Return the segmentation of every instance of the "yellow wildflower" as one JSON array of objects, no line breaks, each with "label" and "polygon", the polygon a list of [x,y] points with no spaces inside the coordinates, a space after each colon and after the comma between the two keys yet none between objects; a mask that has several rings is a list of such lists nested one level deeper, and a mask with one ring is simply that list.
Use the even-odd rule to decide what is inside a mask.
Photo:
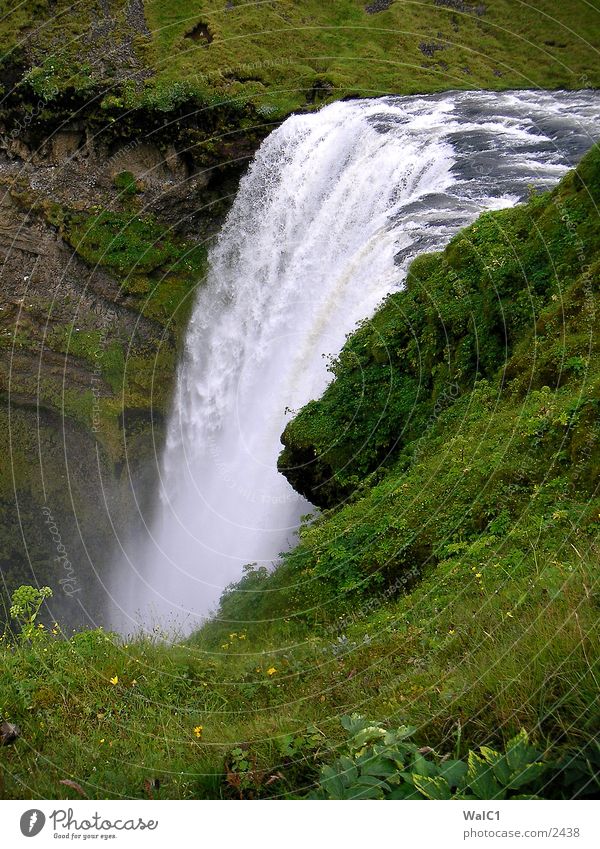
[{"label": "yellow wildflower", "polygon": [[202,737],[203,727],[202,725],[199,725],[193,728],[196,738],[200,739]]},{"label": "yellow wildflower", "polygon": [[119,680],[118,675],[114,675],[116,676],[110,678],[110,683],[113,685],[117,685]]},{"label": "yellow wildflower", "polygon": [[267,670],[267,674],[270,676],[273,676],[277,671],[275,667],[271,667]]},{"label": "yellow wildflower", "polygon": [[482,573],[478,572],[477,572],[475,576],[478,579],[482,577]]}]

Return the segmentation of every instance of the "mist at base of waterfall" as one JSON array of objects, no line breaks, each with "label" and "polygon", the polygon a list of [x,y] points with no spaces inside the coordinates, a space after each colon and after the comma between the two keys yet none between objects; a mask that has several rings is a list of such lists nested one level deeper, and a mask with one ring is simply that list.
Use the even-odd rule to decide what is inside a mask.
[{"label": "mist at base of waterfall", "polygon": [[110,589],[109,622],[124,634],[139,629],[186,633],[199,626],[229,583],[240,579],[245,564],[274,565],[280,553],[294,544],[301,516],[312,511],[311,505],[295,493],[276,468],[281,434],[294,411],[322,393],[331,377],[327,367],[359,320],[369,317],[387,294],[402,287],[410,261],[421,252],[441,249],[455,233],[483,211],[512,205],[526,197],[530,185],[543,189],[553,186],[600,135],[599,94],[591,92],[467,92],[334,103],[313,114],[291,116],[264,141],[240,186],[237,197],[209,257],[209,275],[197,296],[178,373],[152,522],[144,534],[121,544]]}]

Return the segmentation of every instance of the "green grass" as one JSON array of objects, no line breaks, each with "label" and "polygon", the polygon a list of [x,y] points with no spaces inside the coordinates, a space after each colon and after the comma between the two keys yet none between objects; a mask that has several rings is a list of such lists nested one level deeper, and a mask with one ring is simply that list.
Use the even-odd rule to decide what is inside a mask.
[{"label": "green grass", "polygon": [[[2,750],[1,798],[73,798],[77,792],[59,782],[72,778],[91,798],[305,796],[318,780],[320,768],[346,748],[340,717],[356,710],[389,725],[412,724],[419,744],[433,746],[440,755],[461,755],[488,742],[499,747],[524,727],[549,759],[590,749],[598,723],[598,619],[600,362],[598,312],[600,156],[597,149],[553,193],[533,198],[528,206],[483,216],[440,253],[414,262],[406,291],[394,296],[350,340],[333,369],[335,380],[322,399],[307,406],[286,431],[283,465],[292,482],[326,509],[302,529],[299,543],[272,574],[249,567],[243,580],[224,595],[217,617],[191,638],[175,645],[137,636],[125,642],[101,631],[66,634],[50,622],[29,641],[7,633],[0,645],[0,716],[21,726],[21,738]],[[102,68],[87,36],[95,5],[28,0],[0,19],[4,94],[14,87],[18,114],[40,103],[42,122],[101,92],[93,121],[104,125],[131,108],[147,115],[202,105],[200,165],[212,165],[243,154],[233,133],[305,108],[347,95],[428,92],[457,88],[589,87],[598,85],[598,8],[581,0],[488,3],[485,15],[458,13],[446,6],[397,0],[383,13],[368,15],[363,0],[215,4],[196,0],[145,3],[150,38],[134,34],[129,64],[108,54],[131,36],[122,0],[110,2],[115,28],[98,47],[107,59]],[[141,346],[125,355],[125,340],[103,342],[91,316],[81,316],[81,331],[55,325],[47,345],[89,368],[99,363],[109,394],[100,400],[103,447],[115,463],[122,454],[122,407],[166,409],[179,339],[207,259],[203,247],[186,243],[151,216],[137,214],[136,187],[126,172],[115,179],[123,201],[122,210],[66,210],[47,203],[43,212],[81,259],[117,279],[128,305],[157,324],[166,339],[158,351]],[[0,467],[1,492],[12,498],[14,483],[33,497],[41,485],[27,459],[57,437],[47,422],[35,435],[24,414],[13,413],[14,463]],[[89,426],[93,395],[49,381],[33,388],[24,374],[17,389]],[[17,352],[35,348],[34,327],[25,322],[16,341]],[[207,24],[212,40],[192,37],[197,24]],[[15,582],[8,553],[2,575]],[[114,121],[122,136],[137,125]],[[33,19],[42,24],[33,38],[27,33]],[[50,481],[57,498],[63,482]]]},{"label": "green grass", "polygon": [[[553,0],[537,0],[533,4],[510,0],[487,3],[484,13],[458,11],[433,0],[395,0],[387,11],[368,15],[365,0],[340,0],[332,4],[316,0],[218,4],[204,0],[151,0],[144,5],[149,34],[130,29],[122,0],[113,0],[110,8],[115,25],[105,39],[103,71],[85,36],[98,11],[87,4],[28,0],[0,21],[0,41],[10,61],[22,54],[25,43],[36,58],[26,77],[36,94],[51,99],[68,88],[83,92],[117,86],[108,98],[125,96],[128,103],[169,110],[188,97],[250,100],[264,116],[276,119],[297,108],[326,99],[350,94],[411,93],[467,88],[590,87],[598,84],[596,37],[600,30],[598,8],[581,0],[568,0],[557,7]],[[110,50],[131,40],[131,68],[121,66]],[[32,18],[42,21],[33,38],[25,29]],[[210,37],[192,37],[199,24]],[[135,75],[143,67],[146,79]]]},{"label": "green grass", "polygon": [[[534,6],[511,2],[488,4],[485,15],[460,13],[432,2],[395,2],[387,12],[368,15],[363,0],[344,0],[331,5],[318,2],[238,3],[229,10],[201,0],[164,4],[153,0],[147,7],[159,80],[178,78],[233,95],[253,96],[258,102],[284,108],[303,103],[318,84],[326,81],[342,92],[363,94],[388,92],[411,93],[454,88],[488,87],[581,86],[585,75],[593,85],[595,50],[588,41],[599,26],[597,9],[575,1],[557,11],[555,3],[537,1]],[[187,36],[199,21],[208,25],[214,39],[208,46]],[[430,58],[420,47],[431,44],[441,47]]]},{"label": "green grass", "polygon": [[[355,466],[347,499],[332,504],[302,529],[299,542],[273,573],[249,566],[243,579],[224,594],[217,616],[190,639],[168,646],[159,636],[121,641],[101,631],[67,635],[50,631],[21,644],[8,634],[0,651],[0,715],[21,726],[21,739],[3,750],[3,797],[71,798],[75,792],[59,782],[66,777],[79,783],[89,797],[182,798],[306,796],[317,783],[321,767],[347,749],[339,718],[355,711],[389,726],[414,725],[416,743],[433,747],[439,755],[461,756],[485,744],[501,747],[524,727],[547,760],[584,763],[578,778],[564,770],[541,793],[552,797],[593,792],[598,721],[598,642],[600,503],[598,492],[600,365],[598,342],[598,238],[594,218],[600,168],[597,148],[550,194],[536,197],[520,209],[487,214],[457,237],[442,254],[416,261],[408,290],[393,297],[350,340],[334,371],[338,405],[329,405],[328,395],[299,414],[312,417],[311,434],[325,443],[332,429]],[[377,340],[400,362],[408,362],[403,316],[410,309],[423,340],[425,425],[395,442],[388,457],[376,430],[366,436],[365,462],[353,449],[353,434],[336,420],[357,398],[350,351],[358,352],[375,388],[389,377]],[[496,302],[485,295],[489,274],[510,324],[505,359],[498,352]],[[436,408],[434,401],[449,378],[456,380],[459,393]],[[471,357],[474,327],[479,338],[480,359]],[[388,413],[402,433],[402,407]],[[534,312],[524,311],[522,292],[530,294]],[[435,296],[436,311],[429,308],[425,292]]]},{"label": "green grass", "polygon": [[[343,737],[338,718],[355,710],[393,723],[417,725],[417,741],[447,754],[471,746],[504,741],[525,725],[538,745],[557,758],[565,747],[574,752],[587,743],[594,730],[597,668],[589,664],[597,641],[597,600],[596,552],[581,560],[571,553],[536,573],[530,557],[512,571],[511,580],[490,562],[480,582],[459,558],[449,560],[411,595],[392,603],[375,604],[369,614],[357,609],[343,621],[310,630],[284,620],[261,636],[253,626],[230,625],[185,645],[170,647],[139,638],[123,645],[102,632],[81,633],[67,641],[51,634],[27,649],[2,649],[0,713],[21,726],[22,739],[3,752],[3,797],[74,798],[73,792],[58,782],[67,777],[79,782],[91,798],[145,797],[148,783],[159,779],[163,798],[209,798],[236,795],[225,774],[233,750],[241,745],[254,765],[255,777],[246,795],[300,795],[315,781],[319,765],[332,758]],[[258,775],[282,775],[266,788]],[[286,753],[291,734],[298,751],[290,758]],[[201,740],[194,732],[202,725]]]}]

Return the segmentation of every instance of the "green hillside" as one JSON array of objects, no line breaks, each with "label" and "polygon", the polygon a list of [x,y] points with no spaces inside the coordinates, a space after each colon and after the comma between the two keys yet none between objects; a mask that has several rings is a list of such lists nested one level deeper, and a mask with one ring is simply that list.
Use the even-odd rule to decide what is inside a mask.
[{"label": "green hillside", "polygon": [[11,8],[10,2],[0,20],[0,47],[5,54],[6,88],[18,81],[51,102],[66,92],[100,98],[104,110],[144,103],[164,110],[191,96],[249,100],[262,109],[264,117],[280,115],[294,108],[346,94],[409,93],[464,88],[590,87],[598,84],[597,42],[598,6],[581,0],[567,0],[558,6],[551,0],[496,0],[492,3],[457,0],[338,0],[334,3],[290,0],[250,3],[233,0],[216,4],[207,0],[127,0],[117,0],[71,3],[66,0],[25,0]]},{"label": "green hillside", "polygon": [[[270,130],[293,110],[310,110],[346,96],[443,91],[448,89],[585,88],[599,85],[597,42],[600,31],[599,4],[585,0],[533,0],[420,0],[263,0],[259,2],[192,0],[1,0],[0,19],[0,395],[6,403],[0,409],[0,446],[7,461],[0,465],[0,565],[6,588],[0,600],[0,621],[10,593],[22,581],[56,584],[53,546],[40,515],[48,502],[92,595],[103,594],[89,561],[101,576],[111,561],[112,520],[97,505],[111,502],[126,526],[156,491],[153,464],[162,444],[180,344],[195,291],[202,281],[207,247],[222,223],[244,168]],[[79,622],[79,610],[65,609],[67,619]]]},{"label": "green hillside", "polygon": [[332,370],[335,378],[323,398],[308,405],[287,428],[281,467],[297,487],[325,508],[302,529],[299,542],[272,574],[249,565],[244,579],[224,595],[217,617],[190,639],[172,647],[153,639],[122,641],[99,630],[62,638],[60,627],[37,627],[34,595],[17,598],[13,624],[22,626],[21,636],[6,633],[0,653],[0,717],[20,727],[20,738],[2,751],[1,794],[7,797],[154,797],[165,798],[350,796],[499,798],[537,795],[550,798],[594,795],[598,789],[598,604],[600,416],[600,242],[597,225],[600,196],[600,148],[595,147],[553,192],[533,196],[525,206],[486,214],[456,236],[443,253],[419,257],[412,265],[406,290],[394,295],[350,339]]}]

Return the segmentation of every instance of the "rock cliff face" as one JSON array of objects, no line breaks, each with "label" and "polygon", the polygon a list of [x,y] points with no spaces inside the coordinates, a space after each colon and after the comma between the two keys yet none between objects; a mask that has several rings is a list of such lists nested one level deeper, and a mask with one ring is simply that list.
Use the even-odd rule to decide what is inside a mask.
[{"label": "rock cliff face", "polygon": [[125,527],[135,526],[149,511],[180,341],[197,285],[202,285],[208,244],[224,216],[242,171],[260,140],[260,132],[241,132],[222,147],[212,139],[226,116],[213,113],[210,122],[190,121],[173,131],[145,133],[141,118],[129,118],[126,126],[100,125],[92,108],[88,116],[75,120],[26,128],[18,123],[17,111],[5,110],[0,142],[0,386],[3,402],[0,419],[3,461],[0,465],[0,566],[5,586],[4,601],[18,582],[47,583],[54,588],[56,613],[76,624],[98,621],[103,578]]}]

